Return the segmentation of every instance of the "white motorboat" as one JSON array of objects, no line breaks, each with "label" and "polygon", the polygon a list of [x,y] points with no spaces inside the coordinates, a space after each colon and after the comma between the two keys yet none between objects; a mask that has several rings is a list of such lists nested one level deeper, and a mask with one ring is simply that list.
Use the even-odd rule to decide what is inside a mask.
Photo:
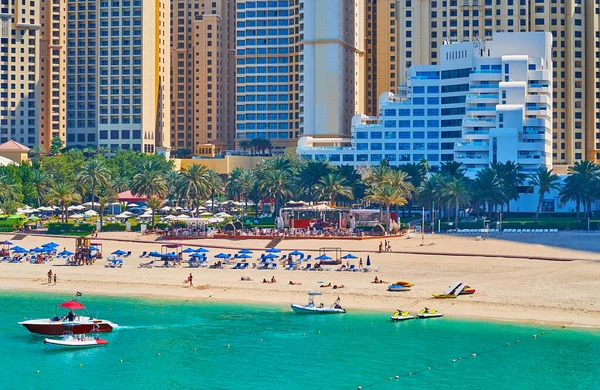
[{"label": "white motorboat", "polygon": [[398,310],[389,318],[393,321],[402,321],[414,319],[416,317],[408,312]]},{"label": "white motorboat", "polygon": [[443,314],[438,311],[439,310],[434,309],[424,308],[424,309],[420,311],[417,315],[417,317],[422,319],[431,318],[443,317]]},{"label": "white motorboat", "polygon": [[94,347],[105,346],[109,343],[107,341],[101,338],[93,336],[75,335],[68,334],[59,339],[52,339],[48,338],[44,339],[44,344],[51,346],[65,347],[76,348],[87,348]]},{"label": "white motorboat", "polygon": [[334,303],[330,306],[325,306],[321,303],[320,305],[315,305],[314,300],[314,296],[321,295],[321,293],[317,292],[308,292],[309,298],[308,304],[304,305],[298,304],[291,304],[291,307],[294,312],[300,314],[341,314],[346,313],[346,310],[341,307],[340,302],[339,296]]}]

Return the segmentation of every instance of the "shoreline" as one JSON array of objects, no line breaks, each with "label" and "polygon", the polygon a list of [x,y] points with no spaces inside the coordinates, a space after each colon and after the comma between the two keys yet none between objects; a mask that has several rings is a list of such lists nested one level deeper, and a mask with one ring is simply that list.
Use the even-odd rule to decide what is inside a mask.
[{"label": "shoreline", "polygon": [[[266,299],[251,299],[239,297],[234,299],[214,297],[212,295],[204,296],[189,296],[187,297],[168,294],[154,293],[148,291],[144,292],[126,293],[110,291],[106,292],[93,291],[91,292],[83,292],[84,296],[105,297],[114,297],[152,300],[157,302],[166,301],[178,303],[179,302],[207,302],[223,304],[244,304],[276,307],[285,310],[289,309],[289,303],[282,303],[278,301]],[[444,317],[459,320],[503,323],[517,325],[525,325],[552,326],[564,328],[573,328],[591,330],[600,330],[600,324],[591,324],[579,323],[575,320],[571,321],[547,320],[542,320],[530,318],[493,316],[486,314],[484,309],[484,312],[479,314],[473,313],[469,314],[463,313],[456,315],[448,315],[444,311]],[[72,294],[72,290],[65,288],[53,289],[53,291],[48,291],[44,287],[36,288],[6,288],[0,284],[0,292],[31,293],[49,293],[53,295]],[[345,308],[360,313],[378,313],[387,319],[395,309],[386,311],[386,309],[352,305],[344,305]],[[207,289],[200,289],[200,291],[210,291]],[[431,302],[442,302],[437,300]]]},{"label": "shoreline", "polygon": [[[377,253],[377,242],[356,242],[305,240],[284,240],[276,246],[285,253],[298,249],[314,256],[327,246],[329,255],[334,247],[342,254],[353,253],[364,260],[370,256],[373,272],[354,272],[283,270],[280,263],[278,269],[268,271],[249,268],[244,270],[227,269],[189,268],[185,265],[175,268],[139,268],[139,264],[153,259],[139,257],[143,251],[159,251],[166,242],[145,241],[146,237],[133,233],[100,233],[104,257],[118,249],[132,251],[132,256],[123,259],[123,268],[106,268],[103,259],[90,266],[66,267],[62,258],[43,265],[24,263],[18,264],[0,263],[0,290],[63,293],[70,296],[78,290],[85,294],[177,300],[264,304],[284,307],[291,303],[305,303],[308,291],[319,291],[324,295],[316,300],[329,305],[340,295],[343,308],[379,312],[389,316],[396,308],[418,313],[424,306],[440,310],[446,317],[519,323],[600,328],[600,255],[599,234],[562,233],[547,235],[499,237],[477,242],[473,237],[442,235],[428,236],[423,247],[421,241],[404,238],[389,239],[394,252]],[[247,240],[243,242],[211,239],[190,241],[185,247],[209,247],[209,264],[217,252],[233,254],[245,247],[257,248],[248,263],[257,262],[268,241],[264,240]],[[16,244],[31,249],[54,239],[62,248],[74,251],[75,239],[31,235],[23,237],[6,237]],[[444,292],[449,285],[461,280],[478,291],[474,294],[443,300],[433,299],[430,294]],[[414,286],[409,292],[387,292],[387,284],[400,280],[413,282]],[[46,286],[46,274],[51,269],[58,277],[58,285]],[[190,289],[182,284],[191,272],[194,277],[194,288]],[[538,261],[531,257],[556,258],[569,261]],[[327,284],[344,285],[342,289],[322,288]],[[260,282],[276,277],[277,284]],[[386,282],[382,284],[371,283],[375,277]],[[304,268],[313,261],[303,261],[300,267]],[[254,281],[241,281],[241,276],[250,277]],[[356,266],[360,261],[356,259],[350,262]],[[289,281],[302,284],[290,286]]]}]

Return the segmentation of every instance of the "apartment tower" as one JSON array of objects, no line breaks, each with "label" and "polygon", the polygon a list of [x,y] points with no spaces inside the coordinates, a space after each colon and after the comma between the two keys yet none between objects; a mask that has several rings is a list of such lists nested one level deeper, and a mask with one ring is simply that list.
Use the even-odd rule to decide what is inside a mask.
[{"label": "apartment tower", "polygon": [[170,83],[169,16],[168,2],[164,0],[123,0],[116,2],[100,0],[81,0],[68,2],[67,63],[67,145],[74,146],[96,145],[113,152],[119,149],[130,149],[147,153],[154,153],[157,147],[168,146],[170,126]]},{"label": "apartment tower", "polygon": [[38,141],[41,148],[48,153],[53,137],[59,137],[65,146],[66,142],[66,75],[67,11],[67,0],[42,0],[40,16],[41,20],[40,41],[40,53],[39,57],[40,65],[39,100],[39,128]]},{"label": "apartment tower", "polygon": [[0,144],[11,139],[30,147],[37,145],[38,111],[38,98],[36,90],[39,79],[39,61],[40,5],[38,1],[0,0],[0,50],[3,54],[0,58]]},{"label": "apartment tower", "polygon": [[438,49],[444,42],[472,40],[478,38],[489,39],[494,32],[527,32],[544,31],[551,32],[553,37],[553,116],[552,120],[553,138],[553,159],[555,165],[570,165],[583,159],[600,161],[600,70],[600,37],[599,20],[600,6],[597,1],[565,0],[398,0],[396,5],[398,20],[397,56],[403,60],[398,61],[396,73],[399,85],[406,82],[406,69],[413,65],[439,62]]},{"label": "apartment tower", "polygon": [[173,150],[184,149],[196,152],[200,145],[213,144],[219,149],[233,148],[235,137],[235,2],[224,0],[172,0],[171,5],[171,111],[172,116],[170,145]]}]

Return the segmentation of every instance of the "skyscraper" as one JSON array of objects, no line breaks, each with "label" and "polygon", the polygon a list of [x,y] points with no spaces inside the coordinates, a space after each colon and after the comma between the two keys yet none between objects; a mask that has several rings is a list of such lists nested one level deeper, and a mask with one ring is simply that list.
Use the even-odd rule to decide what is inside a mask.
[{"label": "skyscraper", "polygon": [[212,1],[204,0],[172,0],[171,5],[171,25],[173,33],[171,35],[171,108],[172,116],[170,145],[173,150],[186,149],[195,152],[199,145],[212,144],[225,148],[233,148],[235,136],[235,2],[223,0]]},{"label": "skyscraper", "polygon": [[38,109],[36,89],[39,81],[39,54],[40,4],[36,1],[1,0],[0,5],[0,68],[0,142],[5,142],[12,139],[31,147],[37,144],[38,116]]},{"label": "skyscraper", "polygon": [[66,79],[67,7],[67,0],[41,0],[41,12],[40,53],[39,57],[40,65],[39,112],[39,132],[38,137],[40,147],[46,151],[50,148],[52,137],[59,137],[64,145],[66,141]]},{"label": "skyscraper", "polygon": [[97,145],[110,150],[129,149],[151,153],[159,146],[163,146],[169,140],[170,120],[170,79],[169,75],[170,59],[168,32],[170,28],[168,2],[164,0],[126,0],[115,2],[100,0],[81,0],[68,2],[67,48],[67,143],[72,146]]},{"label": "skyscraper", "polygon": [[445,41],[471,40],[479,37],[489,39],[494,31],[515,32],[538,31],[550,31],[553,36],[553,116],[552,120],[553,136],[553,157],[555,165],[570,165],[583,159],[600,160],[600,62],[600,36],[599,21],[600,5],[594,1],[570,0],[566,1],[544,0],[398,0],[396,5],[398,18],[397,57],[403,59],[397,63],[397,76],[399,85],[406,81],[406,69],[413,65],[439,62],[438,49]]}]

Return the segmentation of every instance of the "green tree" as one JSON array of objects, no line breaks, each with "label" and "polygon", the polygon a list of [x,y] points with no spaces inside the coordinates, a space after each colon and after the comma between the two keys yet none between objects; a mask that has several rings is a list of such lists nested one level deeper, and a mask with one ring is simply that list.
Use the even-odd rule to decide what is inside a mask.
[{"label": "green tree", "polygon": [[35,187],[36,195],[37,193],[36,206],[38,207],[42,206],[42,202],[43,202],[46,191],[49,185],[49,178],[46,173],[36,169],[32,171],[31,183]]},{"label": "green tree", "polygon": [[152,211],[152,225],[156,225],[155,213],[157,209],[158,209],[162,206],[163,202],[161,199],[154,197],[148,199],[148,207],[150,207]]},{"label": "green tree", "polygon": [[212,212],[214,213],[215,209],[215,197],[219,195],[224,194],[224,183],[220,175],[216,171],[212,170],[208,170],[206,185],[206,189],[209,195],[210,195]]},{"label": "green tree", "polygon": [[51,140],[50,153],[53,155],[58,155],[64,146],[63,142],[61,138],[57,136],[53,136]]},{"label": "green tree", "polygon": [[99,212],[99,216],[100,226],[103,226],[103,221],[106,209],[110,204],[118,201],[117,191],[109,186],[104,186],[100,188],[98,195]]},{"label": "green tree", "polygon": [[112,179],[112,186],[114,190],[118,193],[120,193],[126,191],[130,188],[130,180],[126,177],[121,176],[117,176]]},{"label": "green tree", "polygon": [[238,147],[245,151],[249,149],[251,149],[252,145],[251,144],[248,140],[242,140],[238,142]]},{"label": "green tree", "polygon": [[473,196],[474,200],[483,206],[484,212],[487,211],[489,215],[493,206],[494,207],[508,203],[508,197],[505,192],[506,187],[495,169],[489,167],[485,167],[477,172],[476,177],[473,183]]},{"label": "green tree", "polygon": [[320,161],[311,161],[313,160],[305,162],[300,168],[299,175],[299,186],[306,191],[308,202],[313,202],[316,187],[321,180],[331,172],[331,167],[326,162]]},{"label": "green tree", "polygon": [[90,189],[92,208],[93,210],[95,200],[96,190],[98,186],[107,186],[110,181],[110,174],[107,168],[103,162],[97,158],[94,158],[85,162],[78,177],[78,184],[82,185]]},{"label": "green tree", "polygon": [[519,200],[519,194],[518,187],[523,185],[528,177],[521,172],[521,166],[518,164],[508,160],[506,163],[502,163],[492,164],[492,169],[496,171],[501,180],[504,193],[506,198],[507,209],[510,213],[510,200]]},{"label": "green tree", "polygon": [[600,182],[600,165],[590,161],[585,160],[583,161],[578,161],[572,166],[568,170],[569,177],[578,177],[578,179],[572,179],[573,182],[587,182],[586,191],[580,195],[582,195],[581,199],[584,205],[586,215],[591,217],[591,205],[597,198],[598,190]]},{"label": "green tree", "polygon": [[180,194],[188,203],[189,206],[194,199],[204,200],[208,195],[208,190],[209,170],[203,165],[194,164],[189,166],[187,169],[182,169],[179,174],[180,178],[177,185]]},{"label": "green tree", "polygon": [[466,168],[463,167],[462,163],[455,161],[448,161],[442,163],[440,167],[440,173],[444,175],[460,178],[464,177],[465,171],[466,173]]},{"label": "green tree", "polygon": [[291,175],[287,170],[271,170],[266,172],[265,172],[260,183],[260,191],[266,196],[274,200],[274,213],[277,217],[281,205],[285,203],[286,199],[292,197],[294,188]]},{"label": "green tree", "polygon": [[135,175],[132,182],[132,193],[139,195],[144,196],[148,199],[155,198],[164,199],[168,191],[166,181],[163,174],[157,170],[150,170],[142,172]]},{"label": "green tree", "polygon": [[61,211],[62,221],[66,223],[68,220],[68,206],[73,203],[80,202],[82,198],[76,192],[74,188],[71,184],[62,182],[56,182],[53,187],[49,193],[49,201],[53,204],[59,204]]},{"label": "green tree", "polygon": [[442,195],[450,202],[455,205],[455,228],[458,232],[458,227],[459,213],[460,207],[468,204],[471,199],[471,195],[467,184],[464,178],[460,178],[450,177],[449,179],[444,181],[443,186],[441,190]]},{"label": "green tree", "polygon": [[330,173],[325,176],[321,178],[316,186],[316,192],[322,196],[327,198],[332,206],[337,206],[336,199],[341,196],[351,199],[353,198],[352,188],[348,184],[346,180],[340,175],[336,173]]},{"label": "green tree", "polygon": [[[380,204],[380,222],[387,222],[390,218],[390,209],[391,205],[403,205],[407,203],[406,199],[404,197],[401,189],[386,182],[382,182],[371,187],[367,192],[367,199],[370,201],[375,202]],[[382,207],[386,207],[386,220],[383,219]]]},{"label": "green tree", "polygon": [[560,191],[560,201],[563,205],[570,201],[576,201],[576,216],[577,220],[580,220],[580,210],[581,204],[585,204],[588,199],[592,198],[593,188],[583,175],[572,174],[567,176]]},{"label": "green tree", "polygon": [[536,173],[530,177],[529,184],[537,188],[539,197],[538,196],[538,201],[535,218],[536,224],[539,220],[539,215],[542,203],[544,199],[544,195],[549,192],[553,189],[559,189],[559,179],[558,175],[554,174],[552,169],[548,170],[546,166],[540,167]]}]

